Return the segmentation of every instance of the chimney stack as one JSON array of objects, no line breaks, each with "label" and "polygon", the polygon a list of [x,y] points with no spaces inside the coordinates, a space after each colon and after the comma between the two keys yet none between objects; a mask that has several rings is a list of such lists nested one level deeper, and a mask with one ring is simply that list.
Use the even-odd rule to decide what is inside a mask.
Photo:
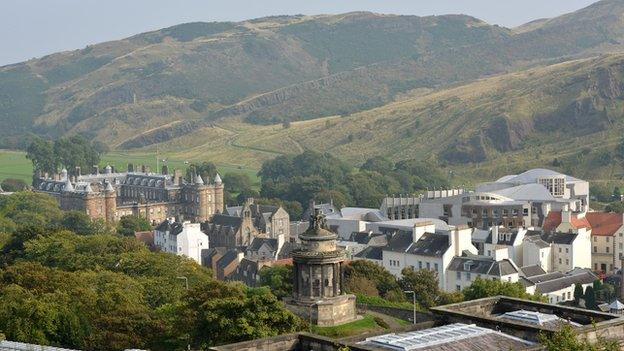
[{"label": "chimney stack", "polygon": [[127,167],[127,171],[131,173],[135,171],[134,169],[134,165],[132,163],[128,163]]},{"label": "chimney stack", "polygon": [[491,231],[492,233],[492,243],[493,245],[497,245],[498,243],[499,232],[499,228],[496,224],[496,226],[493,226]]},{"label": "chimney stack", "polygon": [[178,186],[182,184],[182,174],[181,170],[175,169],[174,168],[173,175],[173,181],[174,185]]},{"label": "chimney stack", "polygon": [[143,165],[141,165],[141,173],[146,173],[146,167],[143,163]]},{"label": "chimney stack", "polygon": [[80,177],[81,175],[81,168],[80,166],[76,166],[75,169],[75,175],[76,177]]},{"label": "chimney stack", "polygon": [[92,174],[97,175],[99,174],[99,167],[97,165],[93,165],[92,168]]},{"label": "chimney stack", "polygon": [[162,168],[162,174],[164,175],[168,175],[169,173],[168,167],[167,165],[163,165]]}]

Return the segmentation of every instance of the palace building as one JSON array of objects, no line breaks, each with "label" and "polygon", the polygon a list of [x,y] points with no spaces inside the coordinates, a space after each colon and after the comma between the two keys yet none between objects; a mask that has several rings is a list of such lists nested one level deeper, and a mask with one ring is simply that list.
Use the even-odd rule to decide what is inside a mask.
[{"label": "palace building", "polygon": [[198,174],[193,175],[190,182],[185,180],[180,170],[175,170],[170,174],[167,166],[162,166],[162,173],[152,173],[147,166],[141,166],[140,171],[135,171],[133,166],[129,164],[127,172],[115,172],[111,166],[106,166],[102,172],[95,165],[91,174],[83,175],[77,166],[74,176],[69,176],[66,169],[53,176],[37,174],[34,186],[35,191],[51,195],[59,201],[61,209],[83,211],[93,219],[103,219],[109,222],[113,222],[126,215],[132,215],[144,217],[154,224],[162,222],[167,218],[175,217],[195,222],[203,222],[209,220],[216,214],[222,213],[224,208],[224,186],[218,173],[213,182],[209,184]]}]

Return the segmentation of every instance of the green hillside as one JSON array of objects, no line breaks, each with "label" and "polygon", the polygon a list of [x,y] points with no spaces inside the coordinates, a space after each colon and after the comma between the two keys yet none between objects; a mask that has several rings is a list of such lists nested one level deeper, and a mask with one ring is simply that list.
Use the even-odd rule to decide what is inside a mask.
[{"label": "green hillside", "polygon": [[[283,153],[295,153],[309,148],[329,151],[358,164],[372,154],[382,154],[397,159],[413,157],[434,158],[460,172],[478,164],[472,174],[525,166],[527,150],[538,154],[532,159],[538,163],[572,156],[580,145],[590,145],[598,135],[606,141],[596,146],[600,149],[615,144],[620,126],[621,57],[617,53],[624,50],[624,3],[619,0],[604,0],[576,12],[551,19],[538,20],[514,29],[502,28],[465,15],[452,15],[423,17],[386,15],[360,12],[337,15],[307,16],[276,16],[234,23],[189,23],[0,68],[0,147],[22,147],[28,133],[54,137],[78,133],[105,142],[116,151],[141,155],[159,148],[176,155],[179,160],[211,158],[220,164],[257,168],[263,161]],[[583,169],[587,156],[583,162],[570,162]]]}]

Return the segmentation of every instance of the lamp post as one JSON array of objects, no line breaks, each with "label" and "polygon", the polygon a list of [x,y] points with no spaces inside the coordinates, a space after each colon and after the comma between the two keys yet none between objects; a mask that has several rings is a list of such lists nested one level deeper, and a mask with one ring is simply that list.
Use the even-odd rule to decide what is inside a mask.
[{"label": "lamp post", "polygon": [[182,279],[186,282],[185,283],[186,290],[189,290],[188,278],[185,276],[179,276],[175,278],[178,279]]},{"label": "lamp post", "polygon": [[404,291],[404,293],[408,294],[412,294],[413,298],[413,324],[416,324],[416,296],[414,291]]}]

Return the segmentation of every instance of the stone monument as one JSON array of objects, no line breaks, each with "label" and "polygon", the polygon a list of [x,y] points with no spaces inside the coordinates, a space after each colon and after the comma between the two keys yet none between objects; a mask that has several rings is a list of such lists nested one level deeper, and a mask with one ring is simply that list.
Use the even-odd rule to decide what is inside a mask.
[{"label": "stone monument", "polygon": [[355,303],[356,299],[354,295],[343,294],[343,282],[342,265],[346,258],[345,251],[337,247],[337,235],[327,230],[324,216],[316,209],[310,220],[310,225],[306,232],[300,235],[301,248],[292,252],[294,274],[293,295],[287,302],[297,314],[307,319],[312,323],[321,326],[332,326],[346,323],[357,319]]}]

